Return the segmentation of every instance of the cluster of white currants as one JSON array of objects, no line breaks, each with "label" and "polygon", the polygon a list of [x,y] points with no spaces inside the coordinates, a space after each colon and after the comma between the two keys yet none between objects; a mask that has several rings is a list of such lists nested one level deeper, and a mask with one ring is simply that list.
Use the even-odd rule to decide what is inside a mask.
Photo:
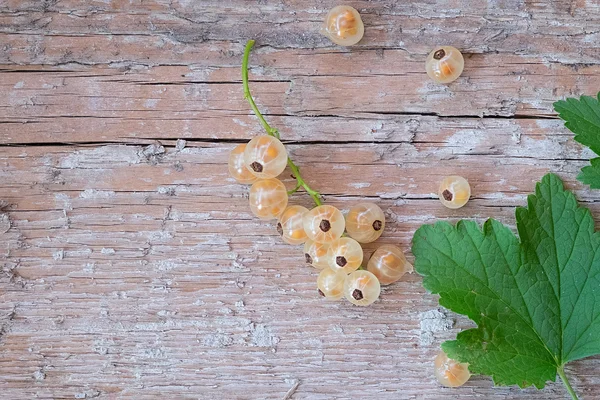
[{"label": "cluster of white currants", "polygon": [[[242,76],[245,97],[268,134],[253,138],[249,143],[239,145],[232,150],[229,159],[229,171],[231,176],[242,184],[251,184],[249,199],[251,210],[258,217],[265,220],[277,219],[277,230],[285,242],[294,245],[304,244],[305,261],[321,271],[317,280],[318,293],[330,300],[337,300],[344,297],[355,305],[366,306],[376,301],[380,294],[380,287],[397,281],[407,272],[411,272],[413,267],[406,259],[400,248],[390,245],[384,245],[378,248],[369,259],[366,269],[362,268],[363,252],[361,244],[376,241],[381,235],[385,226],[385,216],[380,207],[372,203],[360,203],[352,207],[345,216],[335,207],[322,204],[320,194],[314,190],[302,179],[299,169],[288,156],[286,149],[279,139],[279,133],[266,122],[252,98],[248,84],[248,57],[254,41],[247,42],[242,65]],[[471,190],[467,180],[459,176],[448,176],[442,180],[438,193],[441,204],[455,210],[465,205],[470,198]],[[469,379],[468,365],[448,358],[442,351],[435,360],[435,374],[441,384],[452,387],[460,386]],[[288,196],[303,187],[317,205],[311,210],[299,205],[288,206]],[[298,184],[290,192],[277,177],[285,170],[288,164]],[[358,22],[361,17],[356,13]]]},{"label": "cluster of white currants", "polygon": [[282,182],[277,178],[284,170],[288,162],[288,156],[284,145],[275,136],[263,135],[254,138],[247,144],[240,144],[231,151],[229,159],[229,172],[239,183],[252,184],[249,195],[250,208],[254,215],[265,220],[278,219],[277,230],[285,242],[294,245],[304,244],[305,261],[321,271],[317,280],[318,293],[330,300],[337,300],[344,297],[355,305],[364,306],[371,304],[380,296],[380,285],[390,284],[398,280],[407,272],[412,271],[412,266],[406,259],[400,248],[392,245],[384,245],[377,249],[368,261],[366,269],[360,269],[363,262],[363,251],[360,243],[369,243],[378,239],[383,232],[385,225],[385,217],[383,211],[374,203],[360,203],[351,208],[345,217],[340,210],[332,206],[319,204],[311,210],[299,205],[288,206],[288,191]]},{"label": "cluster of white currants", "polygon": [[[350,6],[344,5],[334,7],[330,10],[322,27],[321,32],[336,44],[343,46],[351,46],[357,44],[362,38],[364,34],[364,25],[360,15],[357,10]],[[449,83],[457,79],[462,73],[464,66],[464,58],[459,50],[451,46],[441,46],[431,51],[427,58],[425,67],[427,73],[431,79],[438,83]]]}]

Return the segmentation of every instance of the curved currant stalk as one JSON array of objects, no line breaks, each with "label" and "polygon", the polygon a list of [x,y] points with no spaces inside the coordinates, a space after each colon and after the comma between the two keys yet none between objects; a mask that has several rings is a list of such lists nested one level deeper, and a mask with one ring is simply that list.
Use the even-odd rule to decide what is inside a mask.
[{"label": "curved currant stalk", "polygon": [[[246,45],[243,58],[242,67],[242,76],[244,93],[244,97],[249,103],[254,113],[258,118],[266,132],[269,135],[280,139],[279,131],[268,124],[259,110],[251,95],[248,82],[248,62],[250,52],[255,42],[254,40],[249,40]],[[294,178],[297,180],[297,184],[295,188],[287,193],[292,194],[302,188],[310,195],[316,205],[318,206],[322,205],[320,193],[312,189],[303,179],[298,168],[289,156],[287,162],[287,163],[291,170]]]}]

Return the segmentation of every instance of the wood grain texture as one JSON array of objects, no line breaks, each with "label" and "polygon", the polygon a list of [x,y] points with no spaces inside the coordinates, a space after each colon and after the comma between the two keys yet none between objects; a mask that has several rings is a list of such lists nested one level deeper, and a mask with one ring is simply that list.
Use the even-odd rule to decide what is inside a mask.
[{"label": "wood grain texture", "polygon": [[[316,270],[303,265],[302,249],[281,243],[272,223],[254,219],[247,206],[248,188],[235,183],[227,174],[227,155],[234,145],[262,132],[243,99],[240,78],[241,56],[246,39],[258,39],[251,57],[251,87],[260,108],[281,135],[308,182],[323,192],[327,202],[345,209],[365,198],[378,203],[387,214],[386,231],[378,243],[394,243],[408,249],[416,227],[441,219],[471,218],[480,221],[492,216],[513,227],[515,206],[524,205],[536,182],[548,171],[558,173],[596,217],[600,216],[600,195],[575,182],[575,176],[592,154],[574,142],[552,110],[552,103],[563,96],[594,95],[600,86],[600,4],[594,0],[518,1],[514,0],[352,1],[366,24],[366,36],[352,49],[335,47],[317,31],[333,1],[6,0],[0,5],[0,391],[5,399],[158,399],[281,399],[295,386],[291,399],[565,399],[567,394],[560,383],[551,383],[543,390],[494,387],[489,377],[476,377],[455,391],[439,387],[432,375],[432,361],[441,342],[470,326],[468,320],[449,314],[445,331],[427,321],[438,300],[425,292],[416,274],[384,289],[380,301],[366,309],[322,301],[315,293]],[[424,58],[434,45],[449,43],[465,51],[466,65],[462,78],[447,87],[433,84],[424,73]],[[463,174],[471,182],[474,196],[466,208],[452,211],[442,207],[434,194],[441,179],[449,173]],[[582,399],[600,398],[600,358],[594,357],[569,364],[566,370]],[[297,193],[291,201],[309,207],[309,197]],[[378,244],[364,246],[368,256]]]}]

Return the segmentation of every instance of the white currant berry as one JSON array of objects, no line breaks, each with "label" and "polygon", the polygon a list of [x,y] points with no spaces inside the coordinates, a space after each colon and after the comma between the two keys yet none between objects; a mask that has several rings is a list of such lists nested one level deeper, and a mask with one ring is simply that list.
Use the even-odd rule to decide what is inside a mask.
[{"label": "white currant berry", "polygon": [[466,179],[460,176],[446,176],[441,183],[438,192],[439,198],[442,204],[448,208],[453,209],[457,209],[463,207],[469,200],[471,193],[470,185]]},{"label": "white currant berry", "polygon": [[357,270],[348,275],[346,278],[344,286],[344,294],[347,300],[356,305],[361,306],[366,306],[371,304],[377,300],[380,294],[380,285],[379,281],[375,275],[368,271],[362,270]]},{"label": "white currant berry", "polygon": [[329,267],[333,270],[338,271],[338,270],[348,274],[356,270],[361,266],[363,259],[363,251],[361,245],[354,239],[347,237],[341,237],[331,243],[328,252]]},{"label": "white currant berry", "polygon": [[469,380],[471,375],[468,368],[468,363],[461,363],[448,357],[445,352],[440,351],[436,357],[434,363],[434,372],[436,377],[440,384],[447,387],[458,387],[463,385]]},{"label": "white currant berry", "polygon": [[330,243],[342,236],[345,228],[345,221],[342,213],[335,207],[328,205],[321,205],[304,214],[303,222],[305,231],[309,239],[316,242],[325,243]]},{"label": "white currant berry", "polygon": [[343,46],[350,46],[359,42],[362,38],[364,34],[364,25],[360,16],[357,10],[350,6],[342,5],[333,8],[329,11],[321,31],[324,35],[330,38],[330,40],[336,44]]},{"label": "white currant berry", "polygon": [[334,271],[328,268],[324,268],[320,273],[317,280],[317,285],[319,294],[325,297],[329,300],[337,300],[343,297],[343,293],[346,276],[347,275],[340,271]]},{"label": "white currant berry", "polygon": [[434,49],[428,56],[426,62],[426,71],[431,79],[438,83],[449,83],[457,79],[462,74],[464,66],[464,59],[460,51],[452,46],[441,46]]},{"label": "white currant berry", "polygon": [[252,138],[244,150],[244,161],[248,169],[256,176],[262,179],[267,179],[274,178],[281,174],[286,167],[288,158],[286,149],[279,139],[268,135],[263,135]]},{"label": "white currant berry", "polygon": [[240,183],[245,184],[249,184],[253,183],[259,179],[246,167],[244,160],[244,151],[247,145],[245,144],[240,144],[233,149],[230,153],[228,164],[229,170],[230,175]]},{"label": "white currant berry", "polygon": [[406,259],[405,255],[399,247],[391,245],[381,245],[373,254],[369,260],[367,266],[367,270],[374,274],[379,280],[382,285],[387,285],[397,281],[407,272],[413,272],[413,267]]},{"label": "white currant berry", "polygon": [[307,240],[307,236],[304,230],[303,223],[303,216],[308,210],[307,208],[298,205],[294,205],[286,208],[280,217],[277,226],[278,233],[282,236],[282,238],[286,243],[294,245],[302,244]]},{"label": "white currant berry", "polygon": [[346,224],[346,230],[349,236],[361,243],[369,243],[378,239],[383,232],[385,225],[385,216],[380,207],[373,203],[359,203],[351,208],[345,218]]},{"label": "white currant berry", "polygon": [[328,251],[331,244],[325,243],[319,243],[308,239],[304,245],[305,261],[309,264],[318,269],[326,268],[329,266],[328,259]]},{"label": "white currant berry", "polygon": [[253,214],[262,219],[268,220],[278,218],[281,213],[285,210],[288,202],[288,196],[287,191],[282,182],[275,178],[270,179],[263,179],[259,180],[252,185],[250,189],[249,198],[250,207]]}]

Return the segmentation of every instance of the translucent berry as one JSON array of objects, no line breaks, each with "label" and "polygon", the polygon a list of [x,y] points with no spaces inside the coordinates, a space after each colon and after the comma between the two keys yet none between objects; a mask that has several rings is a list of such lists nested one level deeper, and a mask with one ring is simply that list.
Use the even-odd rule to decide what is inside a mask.
[{"label": "translucent berry", "polygon": [[451,46],[441,46],[433,50],[428,56],[426,62],[426,72],[432,80],[438,83],[449,83],[457,79],[463,71],[464,65],[464,58],[459,50]]},{"label": "translucent berry", "polygon": [[309,239],[322,243],[330,243],[341,237],[345,228],[345,221],[342,213],[335,207],[327,205],[322,205],[312,209],[304,215],[303,221],[304,229]]},{"label": "translucent berry", "polygon": [[363,270],[357,270],[347,276],[344,285],[344,296],[352,303],[359,306],[366,306],[371,304],[377,300],[380,294],[380,284],[376,276],[370,272]]},{"label": "translucent berry", "polygon": [[333,8],[328,13],[321,32],[336,44],[343,46],[350,46],[359,42],[362,38],[364,34],[364,26],[360,16],[357,10],[350,6],[341,5]]},{"label": "translucent berry", "polygon": [[308,209],[302,206],[294,205],[293,206],[287,207],[281,215],[277,225],[277,229],[282,238],[286,243],[294,245],[303,244],[307,239],[307,237],[303,227],[303,217],[304,213],[308,212]]},{"label": "translucent berry", "polygon": [[246,167],[244,160],[244,151],[247,145],[245,144],[240,144],[233,149],[230,153],[228,165],[230,175],[240,183],[245,184],[249,184],[254,182],[259,179]]},{"label": "translucent berry", "polygon": [[354,239],[347,237],[342,237],[331,243],[328,252],[328,259],[329,267],[334,270],[338,270],[348,274],[356,270],[361,266],[363,259],[363,251],[361,245]]},{"label": "translucent berry", "polygon": [[385,216],[380,207],[373,203],[359,203],[351,208],[345,218],[348,235],[360,243],[369,243],[378,239],[383,232],[385,225]]},{"label": "translucent berry", "polygon": [[278,218],[281,213],[285,210],[288,200],[288,196],[286,188],[280,180],[274,178],[272,179],[263,179],[259,180],[252,185],[250,189],[249,198],[250,207],[253,214],[262,219],[268,220]]},{"label": "translucent berry", "polygon": [[399,247],[391,245],[381,245],[373,254],[369,260],[367,266],[367,270],[375,275],[379,280],[382,285],[387,285],[397,281],[407,272],[413,272],[413,267],[406,259],[405,255]]},{"label": "translucent berry", "polygon": [[337,300],[343,297],[343,293],[345,280],[347,275],[340,271],[334,271],[329,268],[324,268],[320,273],[317,280],[318,293],[325,297],[329,300]]},{"label": "translucent berry", "polygon": [[329,266],[328,259],[328,251],[331,244],[321,243],[315,242],[309,239],[304,243],[304,250],[306,263],[310,264],[316,268],[319,269],[327,268]]},{"label": "translucent berry", "polygon": [[447,387],[457,387],[461,386],[468,381],[471,375],[468,369],[468,363],[460,363],[455,360],[449,359],[445,352],[440,351],[436,357],[434,363],[434,369],[435,375],[440,384]]},{"label": "translucent berry", "polygon": [[466,204],[470,198],[471,192],[469,183],[465,178],[458,176],[447,176],[441,182],[438,193],[439,198],[443,205],[451,209],[456,209],[460,208]]},{"label": "translucent berry", "polygon": [[267,179],[274,178],[281,174],[287,165],[287,152],[280,140],[272,136],[262,135],[253,138],[247,145],[244,151],[244,161],[248,169],[256,176],[262,179]]}]

